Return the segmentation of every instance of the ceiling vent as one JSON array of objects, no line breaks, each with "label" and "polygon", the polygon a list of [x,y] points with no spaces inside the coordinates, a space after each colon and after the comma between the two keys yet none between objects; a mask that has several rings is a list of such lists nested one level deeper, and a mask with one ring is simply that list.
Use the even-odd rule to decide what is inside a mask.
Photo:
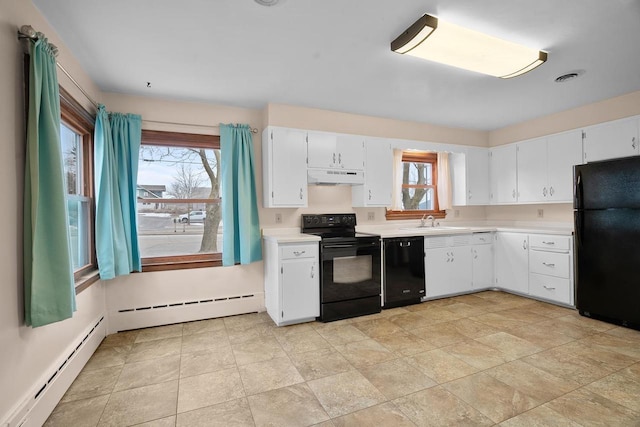
[{"label": "ceiling vent", "polygon": [[280,0],[253,0],[260,5],[265,6],[272,6],[276,5],[279,1]]},{"label": "ceiling vent", "polygon": [[576,79],[584,73],[584,71],[573,71],[560,76],[555,79],[555,82],[559,83],[563,83],[572,80]]}]

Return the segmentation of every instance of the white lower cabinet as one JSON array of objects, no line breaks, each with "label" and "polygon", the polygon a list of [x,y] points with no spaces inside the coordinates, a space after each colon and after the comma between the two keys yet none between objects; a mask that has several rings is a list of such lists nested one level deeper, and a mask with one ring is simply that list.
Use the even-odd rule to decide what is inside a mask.
[{"label": "white lower cabinet", "polygon": [[467,292],[473,290],[472,268],[471,234],[430,237],[425,237],[425,293],[427,298],[436,297]]},{"label": "white lower cabinet", "polygon": [[317,242],[303,243],[279,243],[272,241],[265,241],[265,305],[268,313],[275,323],[279,326],[315,320],[319,315],[320,304],[319,291],[319,246]]},{"label": "white lower cabinet", "polygon": [[561,304],[574,305],[573,244],[571,236],[498,232],[496,236],[496,286],[503,289]]},{"label": "white lower cabinet", "polygon": [[495,244],[496,261],[495,282],[497,287],[522,294],[528,294],[529,290],[529,270],[528,235],[523,233],[501,232],[497,232]]},{"label": "white lower cabinet", "polygon": [[570,236],[532,235],[530,239],[530,247],[529,258],[530,264],[529,283],[529,293],[533,296],[554,302],[570,305],[574,305],[573,252],[573,245]]},{"label": "white lower cabinet", "polygon": [[472,236],[472,244],[471,248],[472,258],[472,286],[474,290],[492,287],[494,286],[494,258],[493,233],[474,233]]}]

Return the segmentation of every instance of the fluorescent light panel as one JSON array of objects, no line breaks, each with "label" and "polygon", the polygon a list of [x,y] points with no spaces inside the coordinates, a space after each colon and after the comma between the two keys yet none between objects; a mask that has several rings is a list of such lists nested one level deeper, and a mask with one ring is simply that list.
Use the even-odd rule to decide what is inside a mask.
[{"label": "fluorescent light panel", "polygon": [[481,73],[503,78],[512,78],[530,71],[548,60],[546,52],[533,49],[440,20],[430,15],[425,14],[402,34],[391,43],[391,49],[398,53],[406,54],[433,61]]}]

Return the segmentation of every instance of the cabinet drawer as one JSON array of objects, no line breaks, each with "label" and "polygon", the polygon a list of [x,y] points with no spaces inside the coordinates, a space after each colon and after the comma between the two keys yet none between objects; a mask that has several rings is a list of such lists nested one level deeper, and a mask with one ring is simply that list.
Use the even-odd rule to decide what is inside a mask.
[{"label": "cabinet drawer", "polygon": [[281,255],[280,253],[281,259],[289,259],[312,258],[318,256],[318,245],[312,245],[308,244],[306,245],[284,245],[280,247]]},{"label": "cabinet drawer", "polygon": [[472,234],[471,243],[474,244],[491,244],[492,242],[492,233],[488,232],[484,233],[476,233]]},{"label": "cabinet drawer", "polygon": [[529,270],[534,273],[564,278],[569,278],[570,266],[570,258],[569,254],[562,253],[531,250],[529,254]]},{"label": "cabinet drawer", "polygon": [[472,235],[470,234],[455,234],[450,236],[450,245],[453,246],[465,246],[470,244]]},{"label": "cabinet drawer", "polygon": [[570,236],[542,235],[531,234],[530,237],[530,248],[541,248],[550,250],[565,251],[565,252],[569,251],[571,238]]},{"label": "cabinet drawer", "polygon": [[571,295],[572,294],[571,283],[569,279],[548,276],[532,273],[530,273],[529,288],[530,295],[553,301],[571,305]]},{"label": "cabinet drawer", "polygon": [[449,240],[448,236],[439,236],[437,237],[429,237],[425,238],[425,249],[438,248],[448,247],[449,245]]}]

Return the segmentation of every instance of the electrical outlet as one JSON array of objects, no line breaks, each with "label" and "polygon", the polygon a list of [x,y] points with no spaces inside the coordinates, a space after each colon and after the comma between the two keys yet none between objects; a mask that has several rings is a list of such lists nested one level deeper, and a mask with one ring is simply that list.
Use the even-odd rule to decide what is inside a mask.
[{"label": "electrical outlet", "polygon": [[281,224],[282,222],[282,217],[281,213],[276,213],[275,216],[275,223],[277,224]]},{"label": "electrical outlet", "polygon": [[457,209],[455,209],[454,212],[454,217],[457,218],[460,216],[460,211]]},{"label": "electrical outlet", "polygon": [[374,221],[375,219],[375,212],[368,212],[367,215],[367,219],[370,221]]},{"label": "electrical outlet", "polygon": [[539,218],[543,218],[544,214],[543,209],[538,209],[537,212],[537,217]]}]

